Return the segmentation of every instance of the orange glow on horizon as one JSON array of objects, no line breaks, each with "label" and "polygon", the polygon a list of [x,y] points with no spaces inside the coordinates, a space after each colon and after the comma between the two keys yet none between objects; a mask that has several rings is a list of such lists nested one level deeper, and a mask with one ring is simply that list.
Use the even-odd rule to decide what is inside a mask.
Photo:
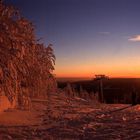
[{"label": "orange glow on horizon", "polygon": [[89,61],[83,62],[75,63],[70,62],[66,65],[60,63],[59,63],[59,66],[56,66],[56,69],[54,73],[56,74],[56,77],[87,77],[91,78],[94,77],[95,74],[104,74],[110,77],[114,77],[131,78],[140,78],[140,58],[136,57],[133,58],[133,59],[130,57],[126,57],[128,58],[120,58],[116,59],[110,58],[107,62],[102,60],[101,62],[98,61],[96,62],[91,59],[87,60]]},{"label": "orange glow on horizon", "polygon": [[137,73],[130,72],[124,73],[126,72],[117,72],[119,73],[115,72],[111,72],[103,71],[97,72],[99,71],[95,72],[86,72],[88,73],[73,71],[75,72],[67,72],[69,71],[64,72],[56,73],[56,77],[64,77],[69,78],[67,77],[78,78],[82,78],[80,77],[85,78],[91,78],[95,76],[93,75],[100,74],[104,74],[110,77],[115,78],[140,78],[140,70],[138,71],[135,72]]},{"label": "orange glow on horizon", "polygon": [[70,68],[60,69],[55,71],[56,77],[76,77],[74,78],[83,77],[90,78],[94,77],[95,74],[104,74],[110,77],[128,78],[140,78],[140,67],[133,66],[129,67],[131,66],[125,66],[125,68],[121,66],[120,65],[120,69],[118,66],[114,67],[116,66],[103,67],[97,66],[93,68],[86,67],[88,68],[79,67],[78,69],[78,67],[73,70],[69,69]]},{"label": "orange glow on horizon", "polygon": [[[88,75],[84,74],[78,74],[80,75],[76,74],[56,74],[56,77],[59,78],[92,78],[97,74],[99,74],[101,73],[98,73],[95,74],[91,75],[93,74],[89,75],[88,73]],[[121,74],[111,75],[103,73],[102,73],[100,74],[105,74],[106,75],[110,77],[111,78],[140,78],[140,74],[129,75],[125,74]]]}]

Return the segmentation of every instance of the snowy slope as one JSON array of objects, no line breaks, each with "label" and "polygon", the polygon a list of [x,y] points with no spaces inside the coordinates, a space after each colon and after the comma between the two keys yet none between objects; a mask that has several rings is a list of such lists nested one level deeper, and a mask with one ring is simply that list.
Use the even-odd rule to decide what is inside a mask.
[{"label": "snowy slope", "polygon": [[[13,124],[8,127],[8,123],[4,125],[4,124],[0,126],[0,139],[18,139],[22,140],[22,139],[48,140],[50,139],[55,140],[81,140],[79,139],[88,140],[117,140],[121,139],[124,140],[126,139],[131,140],[135,139],[140,140],[140,126],[139,128],[140,120],[140,105],[135,106],[125,105],[120,104],[110,105],[95,103],[92,101],[87,101],[83,99],[77,98],[70,98],[61,93],[59,94],[52,94],[49,96],[49,100],[34,100],[33,107],[30,113],[39,112],[35,115],[31,115],[30,121],[28,120],[23,124],[19,122],[15,125]],[[35,118],[38,118],[42,121],[35,122]],[[1,118],[1,113],[0,116]]]}]

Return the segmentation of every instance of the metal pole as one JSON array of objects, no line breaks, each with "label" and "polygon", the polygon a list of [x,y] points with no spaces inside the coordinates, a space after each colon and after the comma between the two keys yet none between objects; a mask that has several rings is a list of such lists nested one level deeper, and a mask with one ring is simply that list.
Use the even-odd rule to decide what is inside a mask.
[{"label": "metal pole", "polygon": [[100,80],[100,86],[101,98],[101,102],[104,102],[103,91],[103,82],[101,78]]}]

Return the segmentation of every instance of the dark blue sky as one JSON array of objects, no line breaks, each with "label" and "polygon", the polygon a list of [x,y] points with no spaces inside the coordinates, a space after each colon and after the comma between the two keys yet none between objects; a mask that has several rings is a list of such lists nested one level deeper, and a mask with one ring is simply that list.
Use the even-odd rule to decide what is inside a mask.
[{"label": "dark blue sky", "polygon": [[59,76],[91,76],[95,73],[104,73],[111,76],[140,76],[140,42],[140,0],[6,0],[7,3],[11,3],[17,7],[25,17],[32,21],[36,26],[36,33],[38,38],[42,37],[43,41],[46,45],[50,43],[54,44],[54,49],[57,60],[56,63],[56,69],[55,73]]}]

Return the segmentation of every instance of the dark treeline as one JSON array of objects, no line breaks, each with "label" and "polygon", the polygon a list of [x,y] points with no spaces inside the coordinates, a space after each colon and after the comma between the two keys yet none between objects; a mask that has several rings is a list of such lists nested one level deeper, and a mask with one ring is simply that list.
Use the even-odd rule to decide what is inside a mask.
[{"label": "dark treeline", "polygon": [[[140,79],[136,78],[112,78],[110,79],[104,79],[103,82],[103,94],[105,103],[131,103],[131,97],[133,90],[134,87],[137,95],[137,102],[140,103]],[[99,81],[93,80],[88,80],[83,81],[79,81],[71,82],[71,86],[77,91],[79,92],[80,88],[81,87],[89,93],[87,94],[93,94],[97,92],[100,92],[100,86]],[[63,81],[63,82],[58,81],[58,87],[63,89],[67,84],[67,82]]]}]

